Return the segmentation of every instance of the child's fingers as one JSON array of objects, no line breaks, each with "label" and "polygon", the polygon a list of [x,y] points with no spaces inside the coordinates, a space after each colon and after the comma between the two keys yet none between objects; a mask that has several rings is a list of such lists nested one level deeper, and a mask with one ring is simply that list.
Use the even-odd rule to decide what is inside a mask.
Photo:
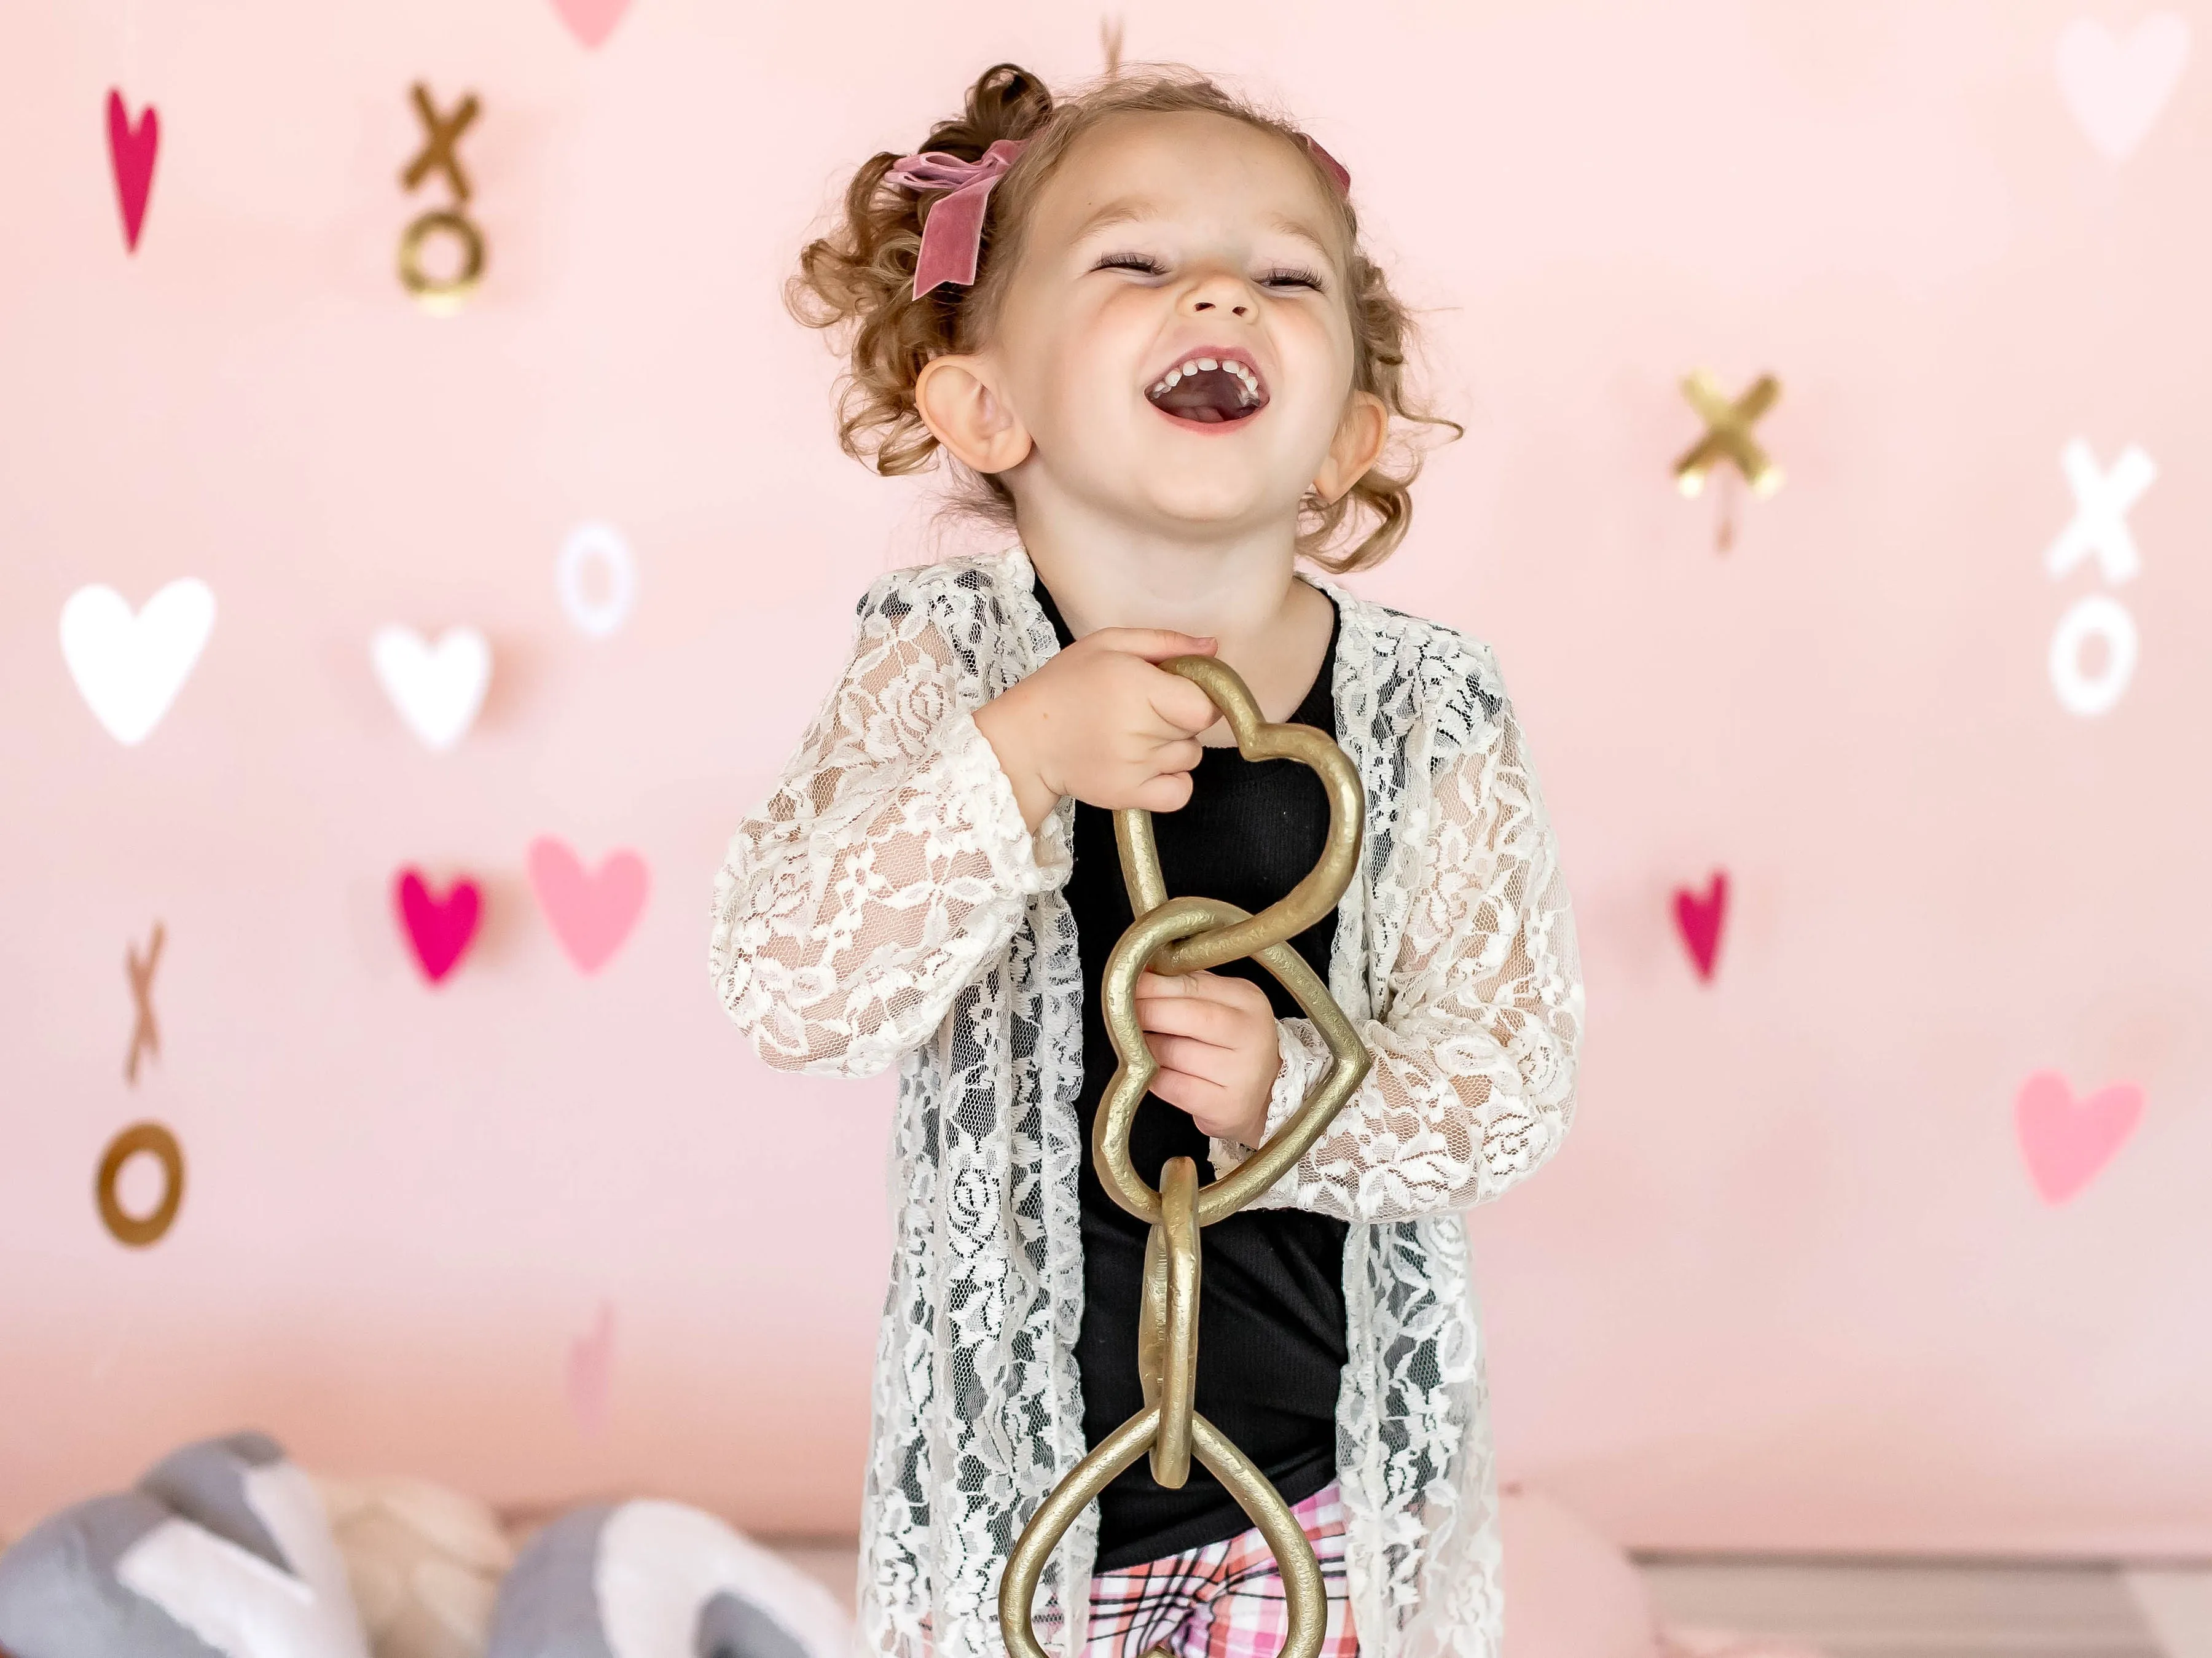
[{"label": "child's fingers", "polygon": [[1204,1123],[1224,1113],[1230,1099],[1227,1090],[1203,1076],[1177,1069],[1163,1068],[1153,1078],[1146,1091],[1162,1102],[1187,1112]]},{"label": "child's fingers", "polygon": [[1231,1083],[1235,1054],[1232,1049],[1194,1037],[1147,1031],[1146,1042],[1162,1069],[1200,1078],[1220,1088]]},{"label": "child's fingers", "polygon": [[1213,637],[1193,635],[1170,629],[1117,627],[1097,629],[1085,639],[1097,643],[1101,648],[1123,652],[1154,663],[1181,655],[1191,654],[1212,655],[1218,646]]},{"label": "child's fingers", "polygon": [[1200,997],[1218,999],[1213,990],[1226,976],[1203,969],[1183,974],[1164,975],[1146,969],[1139,974],[1133,991],[1138,999]]},{"label": "child's fingers", "polygon": [[1115,804],[1152,812],[1170,812],[1179,810],[1188,801],[1194,785],[1188,772],[1156,774],[1137,786],[1125,801]]},{"label": "child's fingers", "polygon": [[1194,738],[1181,738],[1156,745],[1146,762],[1157,774],[1179,774],[1189,772],[1200,763],[1203,756],[1203,747]]},{"label": "child's fingers", "polygon": [[1257,1037],[1256,1025],[1248,1012],[1230,1004],[1199,996],[1141,998],[1136,1005],[1140,1027],[1145,1032],[1194,1038],[1224,1048],[1252,1045]]},{"label": "child's fingers", "polygon": [[1168,730],[1195,736],[1222,718],[1210,697],[1194,682],[1162,670],[1156,670],[1148,682],[1148,694],[1151,708]]},{"label": "child's fingers", "polygon": [[1195,999],[1273,1017],[1272,1007],[1263,989],[1245,978],[1203,969],[1180,975],[1162,975],[1147,969],[1139,975],[1134,993],[1140,1003],[1148,999]]}]

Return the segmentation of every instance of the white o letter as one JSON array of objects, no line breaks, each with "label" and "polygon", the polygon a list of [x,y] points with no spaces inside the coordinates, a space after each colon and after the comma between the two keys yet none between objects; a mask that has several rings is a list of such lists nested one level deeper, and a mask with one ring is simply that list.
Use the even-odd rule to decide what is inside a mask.
[{"label": "white o letter", "polygon": [[[2051,641],[2048,668],[2058,701],[2070,714],[2093,718],[2110,711],[2126,691],[2138,659],[2138,634],[2129,611],[2109,594],[2097,593],[2083,597],[2062,616]],[[2104,664],[2094,677],[2083,672],[2079,658],[2082,646],[2093,636],[2103,639],[2106,647]]]},{"label": "white o letter", "polygon": [[[556,562],[556,591],[569,617],[580,629],[594,637],[607,636],[621,626],[634,603],[636,579],[631,552],[620,533],[611,525],[591,520],[579,525],[568,536]],[[595,598],[585,590],[586,568],[596,561],[605,568],[605,596]]]}]

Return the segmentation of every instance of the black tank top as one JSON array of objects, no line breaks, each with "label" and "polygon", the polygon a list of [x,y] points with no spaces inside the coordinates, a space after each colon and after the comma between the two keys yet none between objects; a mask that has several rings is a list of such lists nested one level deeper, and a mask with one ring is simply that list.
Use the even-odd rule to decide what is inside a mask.
[{"label": "black tank top", "polygon": [[[1324,1487],[1335,1475],[1335,1406],[1346,1348],[1342,1274],[1346,1224],[1298,1210],[1246,1210],[1204,1230],[1196,1408],[1240,1447],[1293,1504]],[[1078,803],[1072,875],[1064,892],[1076,920],[1084,982],[1080,1201],[1086,1301],[1077,1344],[1086,1442],[1094,1446],[1143,1406],[1135,1354],[1141,1270],[1148,1229],[1106,1194],[1096,1172],[1090,1136],[1101,1096],[1116,1065],[1098,1003],[1105,958],[1132,920],[1109,811]],[[1154,817],[1160,859],[1169,894],[1219,897],[1255,913],[1285,894],[1318,861],[1328,827],[1326,792],[1311,771],[1292,761],[1247,762],[1234,748],[1208,748],[1194,774],[1194,795],[1182,810]],[[1103,1492],[1097,1570],[1117,1570],[1236,1536],[1251,1524],[1224,1488],[1195,1461],[1181,1491],[1158,1486],[1143,1457]],[[1169,1156],[1193,1156],[1202,1183],[1213,1178],[1206,1138],[1183,1111],[1149,1097],[1136,1116],[1130,1148],[1135,1169],[1155,1187]],[[1317,677],[1291,720],[1335,733],[1332,683],[1336,628]],[[1333,912],[1291,942],[1325,980],[1337,919]],[[1301,1016],[1291,997],[1257,963],[1243,960],[1217,969],[1262,985],[1279,1017]],[[1041,581],[1035,592],[1064,647],[1073,636]]]}]

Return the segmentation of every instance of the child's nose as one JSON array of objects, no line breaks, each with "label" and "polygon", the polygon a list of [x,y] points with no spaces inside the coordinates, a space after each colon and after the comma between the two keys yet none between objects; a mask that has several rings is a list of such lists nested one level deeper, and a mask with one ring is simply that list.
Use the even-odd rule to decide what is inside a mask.
[{"label": "child's nose", "polygon": [[1254,310],[1250,291],[1241,277],[1225,271],[1207,274],[1192,285],[1186,296],[1186,307],[1194,314],[1222,310],[1243,320],[1250,318]]}]

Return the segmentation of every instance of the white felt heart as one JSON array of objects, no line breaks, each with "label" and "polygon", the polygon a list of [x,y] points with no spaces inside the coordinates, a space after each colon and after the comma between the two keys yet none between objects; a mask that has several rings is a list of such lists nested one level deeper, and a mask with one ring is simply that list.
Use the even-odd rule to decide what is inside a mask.
[{"label": "white felt heart", "polygon": [[207,643],[215,620],[216,599],[206,582],[185,577],[163,586],[135,616],[121,594],[107,586],[87,586],[70,596],[60,614],[60,638],[64,660],[81,693],[102,726],[119,743],[134,746],[149,735],[166,714]]},{"label": "white felt heart", "polygon": [[2126,35],[2118,37],[2094,19],[2077,19],[2061,32],[2057,46],[2057,70],[2062,96],[2092,145],[2113,161],[2124,161],[2136,149],[2166,104],[2185,67],[2191,46],[2188,20],[2176,13],[2157,12],[2141,18]]},{"label": "white felt heart", "polygon": [[433,647],[410,628],[392,623],[378,630],[371,642],[371,658],[378,679],[408,726],[426,745],[437,751],[450,749],[465,735],[477,716],[489,685],[492,667],[490,646],[481,632],[467,626],[449,627]]}]

